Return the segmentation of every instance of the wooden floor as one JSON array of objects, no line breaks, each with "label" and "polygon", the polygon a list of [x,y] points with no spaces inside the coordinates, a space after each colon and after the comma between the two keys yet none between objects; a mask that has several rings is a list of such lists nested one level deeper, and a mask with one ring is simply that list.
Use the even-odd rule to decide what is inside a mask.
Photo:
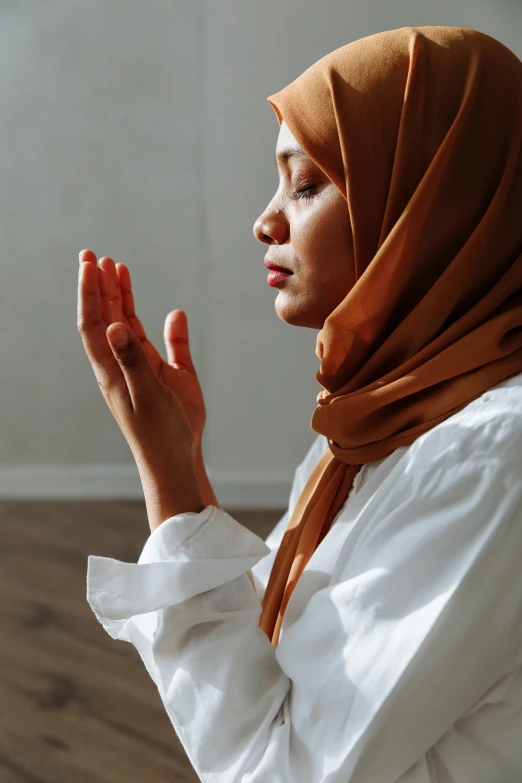
[{"label": "wooden floor", "polygon": [[[87,555],[94,554],[135,563],[150,532],[143,501],[82,502],[64,501],[1,501],[0,506],[0,783],[186,783],[198,781],[163,707],[157,691],[135,648],[129,643],[112,639],[98,622],[86,600]],[[227,511],[264,539],[284,512]]]}]

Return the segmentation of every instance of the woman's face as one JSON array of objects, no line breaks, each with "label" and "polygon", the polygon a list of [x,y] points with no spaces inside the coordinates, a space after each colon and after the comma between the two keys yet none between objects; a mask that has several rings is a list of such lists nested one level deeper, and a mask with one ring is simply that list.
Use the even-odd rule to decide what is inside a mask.
[{"label": "woman's face", "polygon": [[276,150],[279,187],[264,211],[253,226],[254,237],[270,246],[265,259],[289,270],[293,273],[277,284],[278,292],[275,303],[276,312],[282,320],[294,325],[321,329],[327,316],[341,303],[355,283],[351,229],[347,203],[343,196],[333,183],[301,149],[284,121],[280,127]]}]

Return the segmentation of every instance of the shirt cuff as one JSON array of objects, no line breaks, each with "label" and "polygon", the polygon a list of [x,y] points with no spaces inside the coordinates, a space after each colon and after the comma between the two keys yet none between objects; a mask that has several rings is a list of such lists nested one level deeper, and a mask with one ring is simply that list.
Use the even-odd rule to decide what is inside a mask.
[{"label": "shirt cuff", "polygon": [[167,519],[151,533],[136,564],[101,556],[88,555],[87,582],[87,600],[97,618],[112,638],[131,641],[127,627],[130,618],[178,604],[206,591],[211,590],[233,580],[250,569],[271,551],[261,538],[239,523],[223,510],[214,506],[208,506],[200,512],[187,512]]}]

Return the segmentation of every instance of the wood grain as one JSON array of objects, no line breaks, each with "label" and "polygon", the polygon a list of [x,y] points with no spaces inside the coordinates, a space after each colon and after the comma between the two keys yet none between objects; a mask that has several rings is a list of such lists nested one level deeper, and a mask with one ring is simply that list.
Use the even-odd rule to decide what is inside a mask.
[{"label": "wood grain", "polygon": [[[132,644],[111,639],[95,617],[86,600],[87,556],[93,554],[136,563],[149,533],[145,504],[141,501],[0,501],[0,774],[0,783],[193,783],[199,781],[163,707],[156,688]],[[236,519],[265,539],[284,511],[228,510]]]}]

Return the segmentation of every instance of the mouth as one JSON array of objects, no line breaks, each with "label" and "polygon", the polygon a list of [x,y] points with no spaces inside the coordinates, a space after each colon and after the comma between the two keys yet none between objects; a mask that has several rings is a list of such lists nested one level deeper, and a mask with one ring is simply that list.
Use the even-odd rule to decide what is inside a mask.
[{"label": "mouth", "polygon": [[264,258],[264,265],[269,271],[267,278],[267,284],[270,286],[278,286],[294,274],[292,271],[284,267],[278,265],[274,263],[267,258]]}]

